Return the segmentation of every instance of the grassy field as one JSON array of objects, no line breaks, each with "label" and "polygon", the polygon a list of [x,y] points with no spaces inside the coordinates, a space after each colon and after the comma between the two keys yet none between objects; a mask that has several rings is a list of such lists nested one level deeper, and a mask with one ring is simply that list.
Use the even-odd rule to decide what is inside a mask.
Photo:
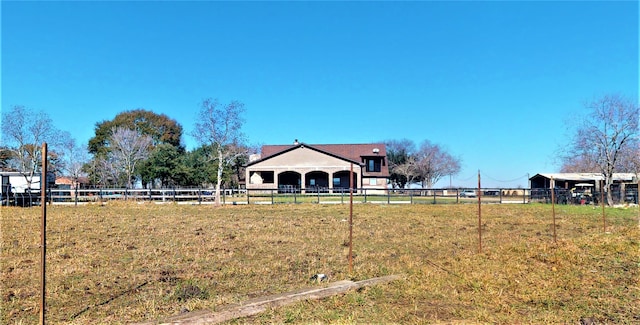
[{"label": "grassy field", "polygon": [[[486,205],[482,207],[483,250],[479,254],[476,205],[354,205],[354,262],[351,274],[348,269],[349,205],[288,204],[214,207],[166,204],[162,205],[111,202],[107,205],[57,206],[48,207],[47,232],[47,321],[52,324],[117,324],[160,319],[189,310],[210,309],[256,297],[319,285],[308,281],[314,273],[328,273],[331,281],[348,279],[357,280],[398,273],[404,279],[317,301],[308,301],[271,310],[254,317],[233,321],[239,323],[502,323],[558,323],[577,324],[581,319],[620,324],[640,323],[640,234],[637,209],[607,209],[607,233],[603,232],[602,210],[586,206],[557,206],[557,245],[553,240],[551,206],[538,204],[520,205]],[[39,312],[40,208],[1,208],[1,324],[36,324]]]}]

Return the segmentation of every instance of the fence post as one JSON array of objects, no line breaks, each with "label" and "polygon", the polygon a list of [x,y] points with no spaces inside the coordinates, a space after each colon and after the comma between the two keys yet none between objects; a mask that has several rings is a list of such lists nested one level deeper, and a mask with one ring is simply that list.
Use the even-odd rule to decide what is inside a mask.
[{"label": "fence post", "polygon": [[388,189],[387,194],[387,203],[389,206],[390,202],[391,190],[390,192]]},{"label": "fence post", "polygon": [[480,170],[478,170],[478,191],[477,195],[478,199],[478,247],[478,253],[482,253],[482,232],[481,213],[481,195],[480,191],[481,187],[481,179]]},{"label": "fence post", "polygon": [[[604,195],[604,180],[601,180],[600,183],[601,194],[602,208],[602,212],[603,228],[603,232],[607,233],[606,232],[606,219]],[[607,190],[610,190],[610,188],[607,188]]]},{"label": "fence post", "polygon": [[553,223],[553,231],[554,243],[556,243],[557,245],[556,234],[556,223],[555,204],[555,184],[553,181],[553,177],[551,177],[551,183],[554,184],[551,189],[551,196]]},{"label": "fence post", "polygon": [[527,197],[526,193],[526,189],[527,188],[523,189],[523,204],[526,204],[527,202],[526,197]]},{"label": "fence post", "polygon": [[271,203],[273,206],[274,202],[274,189],[271,189]]},{"label": "fence post", "polygon": [[320,204],[320,191],[317,187],[317,203]]},{"label": "fence post", "polygon": [[353,184],[353,163],[351,163],[349,178],[350,180],[349,186],[350,190],[350,197],[349,220],[349,242],[348,269],[350,275],[352,273],[353,263]]},{"label": "fence post", "polygon": [[40,280],[41,284],[40,315],[40,324],[45,325],[46,300],[46,278],[45,274],[46,264],[46,217],[47,213],[46,208],[46,197],[47,183],[46,179],[47,175],[47,144],[43,142],[42,149],[42,153],[41,188],[41,241],[40,245],[41,251],[41,269]]},{"label": "fence post", "polygon": [[409,190],[410,200],[410,204],[413,204],[413,192],[410,188]]},{"label": "fence post", "polygon": [[222,190],[222,204],[225,205],[226,203],[226,188],[223,187]]}]

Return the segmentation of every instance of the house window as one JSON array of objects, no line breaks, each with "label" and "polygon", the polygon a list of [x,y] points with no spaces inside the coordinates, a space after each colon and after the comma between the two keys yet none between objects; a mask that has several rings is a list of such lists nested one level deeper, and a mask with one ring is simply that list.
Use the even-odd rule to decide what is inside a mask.
[{"label": "house window", "polygon": [[274,183],[274,172],[272,171],[261,171],[260,174],[263,180],[263,183],[267,183],[271,184]]},{"label": "house window", "polygon": [[338,177],[334,177],[333,180],[333,186],[335,187],[339,187],[341,184],[341,179]]},{"label": "house window", "polygon": [[381,160],[379,159],[368,159],[367,162],[367,172],[380,172],[381,170]]}]

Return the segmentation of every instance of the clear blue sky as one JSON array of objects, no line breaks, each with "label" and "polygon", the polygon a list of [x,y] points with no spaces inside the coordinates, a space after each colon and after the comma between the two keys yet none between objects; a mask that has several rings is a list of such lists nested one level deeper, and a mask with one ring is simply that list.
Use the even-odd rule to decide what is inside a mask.
[{"label": "clear blue sky", "polygon": [[[246,104],[244,131],[252,144],[287,144],[296,139],[306,143],[364,143],[406,138],[419,143],[426,139],[441,145],[463,159],[463,170],[452,181],[453,185],[474,186],[480,169],[484,186],[527,186],[526,174],[557,171],[554,153],[567,138],[566,124],[581,111],[586,102],[608,93],[618,93],[638,100],[638,2],[560,2],[544,1],[522,2],[246,2],[180,1],[30,2],[1,1],[2,24],[2,110],[18,104],[49,113],[58,128],[71,132],[78,142],[85,143],[93,136],[95,124],[128,109],[145,108],[174,118],[184,127],[187,148],[196,147],[190,135],[201,100],[210,96],[224,102],[238,100]],[[448,178],[439,185],[450,185]]]}]

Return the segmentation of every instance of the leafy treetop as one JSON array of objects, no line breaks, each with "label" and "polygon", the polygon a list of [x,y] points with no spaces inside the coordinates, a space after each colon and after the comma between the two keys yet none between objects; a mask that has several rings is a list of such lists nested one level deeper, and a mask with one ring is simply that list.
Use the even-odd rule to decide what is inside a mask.
[{"label": "leafy treetop", "polygon": [[95,136],[89,140],[88,148],[89,152],[95,155],[105,155],[109,150],[109,140],[112,134],[113,129],[120,127],[138,131],[143,135],[149,135],[152,139],[153,147],[162,144],[168,144],[177,147],[181,147],[182,126],[173,119],[164,114],[158,114],[154,112],[143,109],[136,109],[120,113],[112,120],[107,120],[96,123],[95,132]]}]

